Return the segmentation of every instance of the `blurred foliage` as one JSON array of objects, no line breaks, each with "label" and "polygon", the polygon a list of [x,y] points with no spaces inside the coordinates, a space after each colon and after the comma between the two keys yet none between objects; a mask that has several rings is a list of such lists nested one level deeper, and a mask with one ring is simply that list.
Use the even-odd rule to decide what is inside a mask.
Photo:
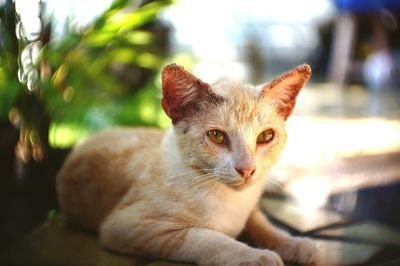
[{"label": "blurred foliage", "polygon": [[161,110],[159,102],[160,94],[159,71],[165,62],[169,50],[168,43],[169,29],[157,20],[157,14],[165,7],[172,4],[173,0],[141,1],[117,0],[95,20],[92,25],[80,31],[69,22],[62,38],[55,40],[52,35],[52,19],[46,12],[45,4],[40,1],[42,29],[36,38],[26,35],[12,0],[7,0],[0,9],[0,119],[10,119],[21,130],[20,145],[34,152],[36,146],[40,148],[47,145],[49,137],[52,146],[70,146],[88,132],[100,128],[114,124],[156,126],[165,126],[167,121]]}]

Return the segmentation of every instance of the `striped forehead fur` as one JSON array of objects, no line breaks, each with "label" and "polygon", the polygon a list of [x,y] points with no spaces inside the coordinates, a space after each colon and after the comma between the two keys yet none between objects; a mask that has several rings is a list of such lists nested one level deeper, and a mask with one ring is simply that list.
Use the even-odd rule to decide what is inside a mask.
[{"label": "striped forehead fur", "polygon": [[[225,121],[225,124],[243,124],[256,123],[259,125],[263,124],[268,119],[269,121],[272,117],[273,120],[278,119],[277,115],[274,111],[274,103],[268,101],[267,97],[260,97],[261,87],[257,87],[245,84],[245,85],[236,82],[228,81],[223,81],[211,86],[213,92],[223,99],[216,107],[217,112],[221,118],[223,117]],[[235,121],[228,121],[233,120]]]}]

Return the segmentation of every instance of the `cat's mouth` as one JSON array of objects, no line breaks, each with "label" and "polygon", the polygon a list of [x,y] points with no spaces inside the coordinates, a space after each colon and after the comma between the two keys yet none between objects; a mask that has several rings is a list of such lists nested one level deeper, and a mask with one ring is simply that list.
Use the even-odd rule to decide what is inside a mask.
[{"label": "cat's mouth", "polygon": [[235,180],[225,183],[234,190],[241,191],[245,189],[250,186],[253,182],[252,183],[252,179],[237,179],[239,180]]}]

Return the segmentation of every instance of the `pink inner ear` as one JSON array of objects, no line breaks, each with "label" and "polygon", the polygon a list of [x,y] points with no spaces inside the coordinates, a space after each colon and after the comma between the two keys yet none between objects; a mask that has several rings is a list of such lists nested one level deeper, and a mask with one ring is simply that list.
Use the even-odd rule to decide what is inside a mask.
[{"label": "pink inner ear", "polygon": [[280,95],[276,95],[275,98],[276,99],[278,103],[277,110],[279,114],[280,115],[286,120],[291,114],[293,111],[296,101],[297,96],[301,90],[302,86],[298,87],[300,86],[292,85],[294,86],[288,86],[285,90],[284,95],[283,93]]},{"label": "pink inner ear", "polygon": [[190,107],[193,106],[201,100],[209,90],[209,85],[205,83],[187,71],[182,67],[175,64],[172,64],[165,67],[162,74],[162,87],[163,97],[161,103],[163,109],[172,120],[173,123],[177,122],[185,116],[190,111]]},{"label": "pink inner ear", "polygon": [[291,114],[294,108],[296,101],[297,96],[308,80],[311,74],[311,69],[309,65],[304,64],[304,65],[299,66],[292,70],[283,74],[264,86],[262,89],[260,96],[263,97],[267,96],[275,100],[277,104],[277,110],[279,114],[286,120]]}]

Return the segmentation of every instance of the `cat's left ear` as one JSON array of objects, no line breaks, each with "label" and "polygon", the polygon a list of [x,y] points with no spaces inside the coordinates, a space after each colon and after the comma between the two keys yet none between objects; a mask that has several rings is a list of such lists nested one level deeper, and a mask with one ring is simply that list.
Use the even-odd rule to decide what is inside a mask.
[{"label": "cat's left ear", "polygon": [[297,95],[307,82],[311,75],[311,68],[308,64],[303,64],[283,74],[276,78],[272,81],[262,86],[260,94],[262,98],[266,97],[275,101],[278,114],[282,116],[285,120],[289,117],[292,112],[295,105]]}]

